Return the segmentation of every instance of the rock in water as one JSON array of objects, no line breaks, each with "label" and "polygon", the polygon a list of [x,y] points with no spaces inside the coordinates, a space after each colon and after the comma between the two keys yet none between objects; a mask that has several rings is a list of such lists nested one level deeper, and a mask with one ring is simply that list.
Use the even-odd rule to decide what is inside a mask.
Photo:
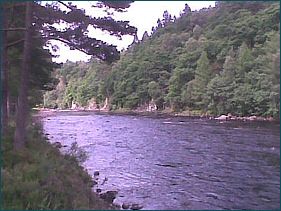
[{"label": "rock in water", "polygon": [[96,181],[91,181],[90,183],[90,187],[93,187],[98,184]]},{"label": "rock in water", "polygon": [[116,208],[120,209],[121,207],[121,205],[117,203],[113,203],[112,205]]},{"label": "rock in water", "polygon": [[54,147],[58,148],[62,148],[62,144],[59,142],[55,142],[51,145]]},{"label": "rock in water", "polygon": [[123,203],[122,208],[125,209],[129,209],[130,208],[130,204],[128,203]]},{"label": "rock in water", "polygon": [[131,209],[134,210],[139,210],[143,208],[144,207],[138,204],[132,204]]},{"label": "rock in water", "polygon": [[214,119],[219,120],[227,120],[228,118],[229,117],[225,115],[221,115],[221,116]]},{"label": "rock in water", "polygon": [[219,196],[217,194],[213,193],[206,193],[207,198],[208,197],[211,197],[215,199],[219,199]]},{"label": "rock in water", "polygon": [[116,195],[119,193],[116,191],[108,191],[105,193],[100,194],[100,197],[106,201],[110,203],[114,203],[113,202],[116,197]]}]

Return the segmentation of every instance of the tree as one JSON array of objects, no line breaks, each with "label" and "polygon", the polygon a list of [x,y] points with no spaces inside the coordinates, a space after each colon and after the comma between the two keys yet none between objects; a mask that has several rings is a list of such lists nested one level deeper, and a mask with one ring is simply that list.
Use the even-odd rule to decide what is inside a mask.
[{"label": "tree", "polygon": [[188,108],[192,108],[194,105],[194,101],[193,96],[195,80],[194,78],[193,80],[189,81],[185,86],[183,89],[182,93],[181,94],[181,99],[182,103],[188,107]]},{"label": "tree", "polygon": [[148,90],[149,94],[154,102],[156,104],[157,108],[161,109],[163,108],[164,100],[164,94],[161,89],[158,83],[154,81],[150,81],[152,82],[149,82],[148,86]]},{"label": "tree", "polygon": [[18,150],[22,149],[25,145],[27,140],[26,122],[27,118],[28,104],[28,90],[30,73],[31,61],[31,52],[32,46],[31,48],[32,42],[32,27],[31,29],[32,23],[32,13],[33,9],[32,6],[32,2],[27,1],[26,4],[25,35],[24,49],[23,56],[23,62],[22,81],[21,83],[19,95],[17,109],[17,115],[16,122],[17,124],[14,137],[14,150]]},{"label": "tree", "polygon": [[191,9],[187,3],[185,5],[185,9],[183,10],[184,14],[191,13]]},{"label": "tree", "polygon": [[247,43],[243,43],[238,50],[237,70],[237,78],[239,78],[239,81],[242,82],[243,82],[246,73],[247,73],[251,71],[253,67],[253,56],[251,51],[246,44]]},{"label": "tree", "polygon": [[195,73],[194,91],[193,96],[195,103],[200,109],[206,108],[207,102],[207,96],[206,94],[207,86],[210,80],[211,80],[212,74],[209,60],[205,51],[203,51],[198,61],[197,62],[197,67]]},{"label": "tree", "polygon": [[162,26],[163,25],[165,27],[172,21],[171,14],[170,15],[166,9],[163,14]]},{"label": "tree", "polygon": [[[59,3],[65,6],[70,12],[63,11],[56,5],[51,5],[47,4],[46,7],[37,4],[37,9],[38,13],[37,17],[39,19],[36,21],[43,31],[43,36],[48,39],[52,39],[60,41],[66,44],[72,49],[76,49],[81,51],[89,55],[95,55],[95,57],[108,62],[112,62],[119,59],[119,53],[116,48],[116,46],[110,45],[100,40],[87,36],[88,31],[87,29],[90,24],[95,28],[108,31],[110,35],[115,36],[121,39],[122,35],[130,34],[131,35],[136,35],[136,28],[129,25],[129,21],[116,21],[110,16],[102,18],[95,18],[85,15],[85,11],[78,8],[69,3],[67,6],[63,1],[59,1]],[[118,12],[117,5],[122,5],[122,9],[126,4],[126,7],[129,7],[131,2],[120,3],[108,2],[100,2],[100,5],[104,5],[108,7],[114,7]],[[67,28],[61,31],[51,25],[52,24],[61,21],[67,23]]]},{"label": "tree", "polygon": [[[7,80],[8,68],[8,51],[7,47],[8,43],[7,31],[3,30],[2,32],[1,30],[1,132],[4,136],[5,135],[7,134],[8,126],[8,117],[7,104],[8,84]],[[7,6],[5,3],[1,2],[1,27],[4,28],[8,28],[8,21],[7,19],[8,15],[8,11]]]},{"label": "tree", "polygon": [[181,102],[182,102],[181,98],[181,94],[183,90],[183,88],[188,82],[192,80],[193,76],[193,74],[191,70],[183,68],[177,68],[173,71],[173,75],[170,77],[169,82],[169,92],[166,98],[166,100],[170,102],[170,104],[172,107],[172,109],[179,109],[181,106]]},{"label": "tree", "polygon": [[[259,105],[263,104],[263,108],[262,111],[264,116],[270,116],[279,117],[280,111],[280,31],[271,31],[264,35],[268,38],[260,50],[261,52],[259,56],[255,59],[254,64],[254,69],[258,72],[254,74],[255,78],[259,78],[258,83],[256,82],[254,83],[259,89],[256,96],[256,100]],[[268,105],[264,105],[265,102]],[[265,95],[265,97],[260,97]],[[253,50],[257,51],[256,49]]]},{"label": "tree", "polygon": [[[18,100],[16,126],[14,138],[14,149],[19,150],[23,148],[27,140],[26,124],[28,109],[28,89],[30,77],[30,73],[31,61],[30,61],[32,45],[32,36],[35,31],[38,31],[42,33],[40,37],[43,37],[46,41],[52,39],[58,40],[66,44],[72,48],[97,57],[108,62],[112,62],[119,59],[119,53],[116,49],[116,46],[110,45],[102,41],[87,36],[87,29],[88,25],[92,25],[96,28],[109,31],[110,34],[121,38],[122,35],[129,34],[133,35],[136,33],[136,29],[130,26],[127,21],[116,21],[110,17],[102,18],[95,18],[85,15],[84,11],[69,3],[58,2],[69,10],[69,12],[63,11],[54,3],[43,6],[33,2],[25,2],[25,26],[23,27],[25,32],[23,60],[23,65],[22,78]],[[109,8],[113,8],[118,11],[118,8],[124,9],[128,7],[131,2],[113,3],[115,2],[101,2],[100,5],[104,5]],[[61,31],[51,25],[62,21],[65,22],[67,26],[66,30]]]},{"label": "tree", "polygon": [[196,25],[193,30],[193,37],[197,40],[198,40],[202,32],[202,28],[198,25]]},{"label": "tree", "polygon": [[209,97],[209,102],[208,109],[215,115],[222,114],[233,113],[234,103],[233,96],[234,98],[234,92],[237,87],[235,79],[235,73],[236,67],[234,59],[230,56],[227,56],[227,57],[223,66],[223,70],[218,74],[208,83],[207,90],[207,94]]}]

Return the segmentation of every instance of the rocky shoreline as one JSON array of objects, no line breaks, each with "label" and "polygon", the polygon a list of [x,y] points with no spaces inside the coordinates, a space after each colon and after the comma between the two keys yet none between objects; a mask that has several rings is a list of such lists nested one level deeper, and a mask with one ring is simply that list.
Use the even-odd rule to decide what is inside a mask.
[{"label": "rocky shoreline", "polygon": [[276,122],[280,122],[280,119],[278,119],[271,117],[248,116],[235,116],[229,113],[230,114],[225,115],[215,116],[207,114],[193,114],[189,113],[181,112],[160,111],[132,110],[116,110],[112,111],[106,110],[94,110],[74,109],[37,109],[38,111],[39,112],[33,115],[33,120],[36,122],[46,117],[53,116],[55,116],[62,113],[63,112],[76,112],[81,111],[90,112],[94,111],[99,113],[120,114],[128,114],[139,115],[151,115],[151,116],[155,115],[171,117],[177,116],[175,117],[188,117],[204,119],[216,120],[223,121],[255,121]]},{"label": "rocky shoreline", "polygon": [[[110,191],[102,192],[102,189],[98,189],[94,192],[93,190],[93,195],[105,201],[105,202],[109,204],[109,208],[112,210],[121,210],[119,209],[128,210],[140,210],[144,207],[143,206],[139,204],[134,204],[124,202],[121,206],[120,204],[114,202],[114,200],[118,194],[118,192],[116,191]],[[42,123],[42,119],[49,117],[54,116],[61,114],[61,112],[65,112],[82,111],[80,110],[68,110],[48,109],[38,109],[38,112],[32,115],[34,125],[35,124],[40,124]],[[55,148],[59,149],[63,147],[65,147],[59,142],[55,142],[51,145]],[[93,186],[97,184],[96,180],[93,179]],[[95,176],[99,176],[99,172],[95,172]],[[104,113],[107,111],[101,111]]]},{"label": "rocky shoreline", "polygon": [[176,116],[191,116],[201,118],[206,118],[215,120],[228,121],[262,121],[273,122],[277,122],[281,121],[279,119],[275,119],[272,117],[264,118],[266,117],[252,116],[235,116],[231,114],[218,116],[204,115],[206,114],[200,115],[190,115],[180,114],[176,114]]}]

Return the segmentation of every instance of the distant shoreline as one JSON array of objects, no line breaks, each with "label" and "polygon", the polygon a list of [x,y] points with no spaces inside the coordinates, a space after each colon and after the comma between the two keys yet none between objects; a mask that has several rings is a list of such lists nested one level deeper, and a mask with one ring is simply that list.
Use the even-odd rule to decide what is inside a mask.
[{"label": "distant shoreline", "polygon": [[257,121],[276,122],[280,122],[280,119],[278,119],[271,117],[267,118],[263,117],[253,116],[243,117],[228,115],[215,116],[203,114],[203,115],[187,113],[183,112],[178,112],[156,111],[152,111],[130,110],[100,110],[96,110],[74,109],[54,109],[38,108],[40,109],[35,109],[37,113],[33,115],[33,120],[36,122],[40,121],[44,118],[61,114],[63,112],[96,112],[100,113],[121,114],[127,114],[152,115],[150,116],[157,115],[165,116],[172,117],[170,116],[177,117],[189,117],[205,119],[209,119],[221,121],[243,121],[241,122],[248,121]]}]

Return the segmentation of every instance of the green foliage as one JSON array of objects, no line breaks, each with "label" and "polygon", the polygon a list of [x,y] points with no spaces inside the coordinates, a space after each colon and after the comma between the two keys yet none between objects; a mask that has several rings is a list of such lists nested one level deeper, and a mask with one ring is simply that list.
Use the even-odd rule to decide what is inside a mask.
[{"label": "green foliage", "polygon": [[[66,93],[57,93],[57,99],[61,99],[65,102],[75,101],[81,106],[87,106],[92,100],[101,105],[106,98],[110,98],[110,109],[132,109],[143,108],[153,101],[159,109],[186,110],[190,112],[194,110],[215,115],[231,113],[235,115],[254,115],[279,117],[280,109],[280,20],[280,2],[237,2],[219,2],[215,8],[202,9],[198,12],[190,12],[188,6],[178,19],[171,19],[167,11],[164,12],[164,19],[158,21],[158,26],[154,28],[152,35],[147,37],[140,43],[132,44],[127,51],[123,52],[119,61],[107,67],[104,63],[92,60],[88,63],[66,63],[57,73],[58,77],[64,77]],[[84,68],[85,74],[79,75],[73,70]],[[55,100],[50,100],[50,105]]]},{"label": "green foliage", "polygon": [[74,157],[81,163],[85,162],[88,157],[85,151],[79,147],[78,146],[77,142],[73,142],[69,150],[66,154],[70,156]]},{"label": "green foliage", "polygon": [[159,84],[157,82],[153,81],[151,81],[150,83],[149,81],[148,88],[148,93],[151,97],[158,108],[163,108],[164,98],[164,96],[161,89]]},{"label": "green foliage", "polygon": [[237,86],[235,79],[236,64],[235,64],[234,60],[231,56],[227,56],[227,57],[223,66],[223,70],[212,79],[208,84],[207,94],[209,97],[209,103],[208,108],[212,114],[216,115],[225,113],[229,113],[233,112],[233,93]]},{"label": "green foliage", "polygon": [[[48,90],[52,83],[56,83],[52,79],[51,74],[55,66],[51,60],[52,57],[49,51],[45,49],[43,49],[44,43],[42,39],[35,39],[32,44],[32,54],[31,71],[31,75],[29,87],[30,87],[29,96],[29,107],[37,107],[44,102],[43,101],[42,94],[43,90]],[[18,104],[17,103],[20,85],[22,68],[22,61],[23,47],[22,43],[17,45],[13,45],[8,49],[9,61],[9,75],[8,79],[10,98],[12,105]],[[23,34],[17,33],[9,33],[11,41],[17,38],[22,39]],[[16,110],[13,106],[12,111]],[[21,35],[21,37],[18,36]]]},{"label": "green foliage", "polygon": [[93,194],[91,188],[94,184],[89,174],[79,165],[78,160],[73,156],[77,156],[84,159],[83,153],[75,144],[69,154],[62,156],[58,149],[54,148],[41,137],[42,133],[40,127],[36,126],[29,126],[29,140],[26,148],[18,152],[13,152],[13,138],[7,137],[1,139],[1,208],[4,210],[23,210],[27,209],[36,210],[55,210],[64,209],[73,210],[80,209],[84,210],[95,209],[110,209],[108,205]]},{"label": "green foliage", "polygon": [[188,69],[184,69],[176,68],[173,73],[169,80],[169,91],[165,99],[169,102],[169,103],[173,109],[177,109],[181,108],[181,96],[182,90],[185,84],[189,81],[194,77],[194,74],[192,70]]},{"label": "green foliage", "polygon": [[209,59],[207,57],[207,53],[204,51],[203,51],[197,63],[197,68],[195,74],[195,78],[194,85],[193,87],[194,91],[192,94],[192,99],[193,97],[195,104],[199,107],[197,108],[201,109],[205,108],[208,102],[207,101],[208,96],[206,95],[207,87],[208,84],[211,79],[212,75]]},{"label": "green foliage", "polygon": [[240,78],[240,81],[243,82],[244,77],[245,79],[245,74],[252,70],[253,66],[253,58],[251,50],[248,47],[244,42],[239,48],[238,51],[237,68],[237,73],[236,73],[238,78]]}]

